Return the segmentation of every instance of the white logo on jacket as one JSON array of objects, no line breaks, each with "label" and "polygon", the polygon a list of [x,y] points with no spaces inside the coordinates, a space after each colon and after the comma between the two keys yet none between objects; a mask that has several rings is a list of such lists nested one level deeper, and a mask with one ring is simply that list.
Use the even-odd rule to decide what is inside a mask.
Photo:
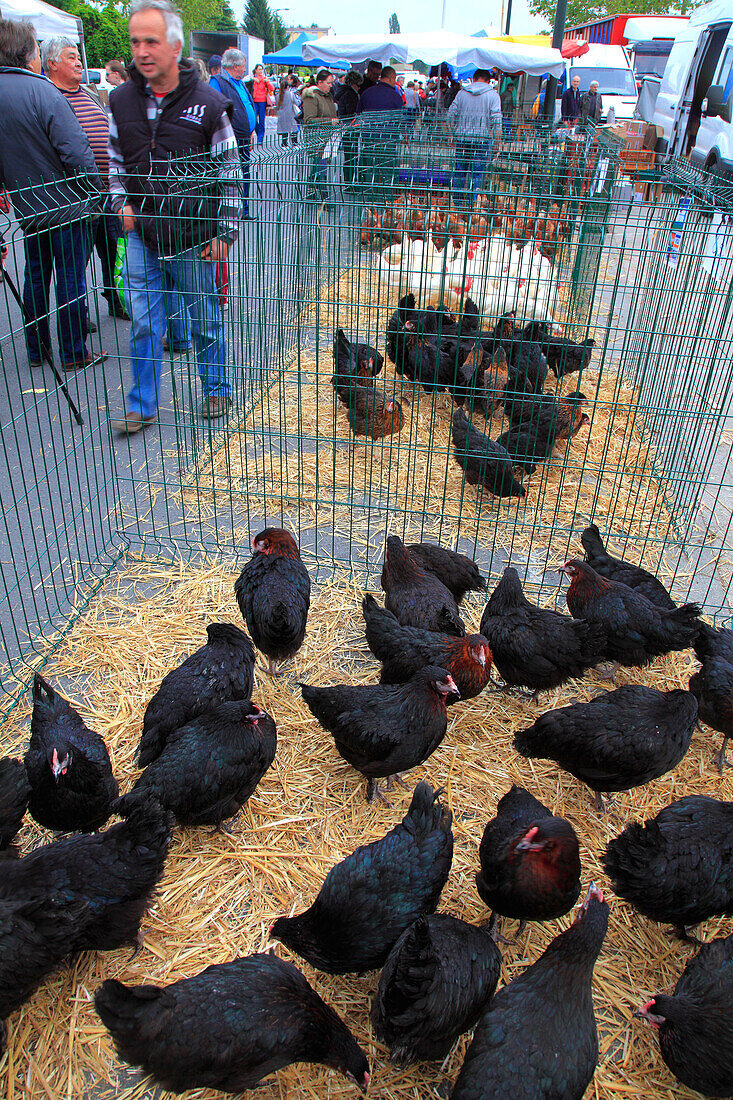
[{"label": "white logo on jacket", "polygon": [[181,119],[200,125],[203,123],[203,119],[206,108],[206,104],[194,104],[184,109],[180,117]]}]

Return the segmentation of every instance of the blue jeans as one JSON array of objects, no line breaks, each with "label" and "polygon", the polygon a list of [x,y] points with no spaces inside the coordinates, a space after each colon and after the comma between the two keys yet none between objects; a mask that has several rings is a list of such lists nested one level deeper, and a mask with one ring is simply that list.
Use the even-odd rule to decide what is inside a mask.
[{"label": "blue jeans", "polygon": [[255,129],[257,135],[258,143],[262,143],[264,138],[265,128],[265,122],[267,105],[265,101],[262,103],[255,103],[256,117],[257,119]]},{"label": "blue jeans", "polygon": [[471,193],[476,194],[481,191],[488,158],[491,152],[492,144],[491,140],[457,139],[455,165],[453,180],[453,191],[463,195],[464,205],[469,206]]},{"label": "blue jeans", "polygon": [[[162,339],[165,326],[164,303],[164,279],[177,295],[172,301],[183,300],[185,311],[188,315],[204,397],[231,397],[231,389],[226,364],[226,346],[223,322],[214,280],[216,263],[200,258],[201,245],[168,259],[161,258],[144,244],[137,232],[129,233],[123,277],[123,282],[132,322],[130,353],[133,385],[127,396],[127,412],[139,412],[143,418],[154,416],[158,405],[162,365]],[[171,340],[175,332],[171,326]]]},{"label": "blue jeans", "polygon": [[23,304],[28,317],[36,323],[25,325],[29,359],[32,363],[40,363],[42,359],[40,343],[51,349],[49,321],[49,295],[52,274],[55,266],[55,284],[57,311],[57,326],[63,364],[81,361],[86,353],[85,340],[87,335],[85,270],[87,258],[87,225],[80,221],[58,228],[26,232],[24,239],[25,265]]}]

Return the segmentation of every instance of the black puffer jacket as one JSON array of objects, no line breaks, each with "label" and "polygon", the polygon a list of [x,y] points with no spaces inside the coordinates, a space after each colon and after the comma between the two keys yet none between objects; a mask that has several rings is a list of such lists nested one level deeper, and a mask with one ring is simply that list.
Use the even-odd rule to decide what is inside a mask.
[{"label": "black puffer jacket", "polygon": [[49,80],[26,69],[0,66],[0,114],[4,131],[0,144],[0,188],[8,190],[16,213],[24,229],[37,229],[61,225],[84,217],[88,211],[90,194],[97,196],[102,186],[89,142],[66,98]]},{"label": "black puffer jacket", "polygon": [[[148,246],[162,254],[179,253],[220,235],[219,218],[222,193],[219,163],[211,164],[212,144],[217,144],[223,126],[228,123],[233,110],[231,101],[202,81],[191,62],[185,61],[179,65],[179,85],[164,97],[162,109],[155,122],[149,119],[148,111],[155,103],[142,74],[131,64],[130,80],[114,90],[110,97],[111,120],[110,141],[113,155],[110,166],[110,188],[116,213],[129,203],[137,216],[139,230]],[[238,166],[239,161],[236,146],[232,154]]]}]

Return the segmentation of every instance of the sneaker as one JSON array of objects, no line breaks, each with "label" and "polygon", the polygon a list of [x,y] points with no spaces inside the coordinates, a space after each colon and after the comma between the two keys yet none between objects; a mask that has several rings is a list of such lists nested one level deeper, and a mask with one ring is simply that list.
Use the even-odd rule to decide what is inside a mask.
[{"label": "sneaker", "polygon": [[168,352],[172,356],[176,356],[188,354],[192,351],[192,344],[170,346],[167,336],[164,336],[162,343],[163,350]]},{"label": "sneaker", "polygon": [[29,367],[32,369],[38,369],[43,366],[43,362],[39,360],[39,361],[29,359]]},{"label": "sneaker", "polygon": [[135,434],[143,429],[147,425],[157,420],[155,414],[149,417],[142,417],[141,413],[133,411],[126,414],[124,418],[113,419],[111,422],[112,429],[117,432],[126,435],[130,435]]},{"label": "sneaker", "polygon": [[201,407],[201,414],[202,418],[210,420],[219,419],[223,417],[233,403],[229,397],[223,398],[216,396],[211,396],[203,400]]},{"label": "sneaker", "polygon": [[90,334],[94,334],[98,331],[95,323],[89,318],[87,318],[87,332]]},{"label": "sneaker", "polygon": [[99,355],[95,355],[87,351],[83,358],[67,363],[61,365],[64,372],[71,372],[83,369],[93,364],[97,364],[105,361],[108,357],[108,353],[102,351]]}]

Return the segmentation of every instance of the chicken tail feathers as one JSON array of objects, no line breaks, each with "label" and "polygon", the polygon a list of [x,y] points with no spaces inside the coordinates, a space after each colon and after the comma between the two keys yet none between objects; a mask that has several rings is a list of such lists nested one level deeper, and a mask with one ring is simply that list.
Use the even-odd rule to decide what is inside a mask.
[{"label": "chicken tail feathers", "polygon": [[373,1020],[377,1034],[386,1038],[391,1048],[390,1060],[397,1065],[406,1064],[414,1059],[414,1039],[424,1019],[426,1003],[439,965],[432,948],[428,920],[423,915],[408,930],[395,954],[391,973],[380,989],[373,1010]]},{"label": "chicken tail feathers", "polygon": [[421,781],[415,788],[408,812],[401,823],[414,837],[424,836],[434,831],[444,824],[449,828],[452,821],[452,814],[442,806],[439,797],[443,790],[436,790],[427,782]]}]

